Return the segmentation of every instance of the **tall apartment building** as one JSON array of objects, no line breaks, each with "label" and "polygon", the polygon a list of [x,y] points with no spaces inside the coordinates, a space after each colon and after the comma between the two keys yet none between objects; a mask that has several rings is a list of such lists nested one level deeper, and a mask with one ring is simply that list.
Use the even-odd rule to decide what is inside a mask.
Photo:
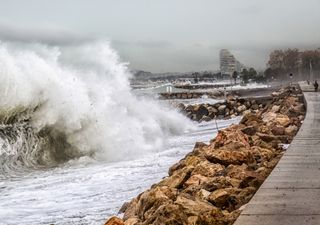
[{"label": "tall apartment building", "polygon": [[232,76],[233,72],[236,71],[239,73],[240,73],[243,68],[246,68],[238,61],[237,61],[235,57],[231,54],[229,50],[225,49],[221,49],[223,50],[220,50],[220,70],[222,74]]}]

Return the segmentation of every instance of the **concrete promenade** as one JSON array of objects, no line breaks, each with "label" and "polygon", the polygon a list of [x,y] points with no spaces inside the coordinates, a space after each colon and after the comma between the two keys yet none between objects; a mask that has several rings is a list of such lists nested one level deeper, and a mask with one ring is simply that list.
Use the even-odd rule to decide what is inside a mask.
[{"label": "concrete promenade", "polygon": [[320,92],[311,92],[313,88],[302,83],[300,85],[303,91],[307,104],[307,112],[306,117],[298,133],[281,159],[278,164],[242,212],[240,216],[234,224],[235,225],[320,225]]}]

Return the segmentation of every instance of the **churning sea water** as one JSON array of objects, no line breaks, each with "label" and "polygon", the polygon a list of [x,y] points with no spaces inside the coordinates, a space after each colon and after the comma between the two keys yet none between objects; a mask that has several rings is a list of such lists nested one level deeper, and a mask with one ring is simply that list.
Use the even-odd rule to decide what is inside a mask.
[{"label": "churning sea water", "polygon": [[[13,177],[0,181],[0,224],[48,224],[52,223],[57,224],[97,224],[101,225],[110,215],[116,215],[123,203],[129,200],[148,188],[154,183],[158,182],[161,178],[167,175],[168,168],[183,157],[187,153],[191,151],[196,141],[202,141],[206,142],[215,137],[216,131],[216,126],[214,122],[209,123],[201,123],[194,129],[178,136],[173,137],[169,137],[161,150],[144,155],[132,160],[109,163],[98,163],[86,158],[75,160],[55,168],[35,171],[24,174],[22,173]],[[229,126],[232,123],[239,123],[239,118],[230,120],[222,121],[217,121],[219,129]]]},{"label": "churning sea water", "polygon": [[[191,151],[196,141],[208,141],[214,137],[216,126],[214,122],[208,123],[194,124],[166,104],[139,97],[132,93],[128,80],[131,75],[125,64],[120,62],[118,56],[105,42],[85,43],[78,46],[50,47],[37,44],[0,43],[0,220],[0,224],[103,224],[106,218],[117,213],[122,204],[135,196],[166,175],[169,167],[183,157],[187,152]],[[223,128],[238,119],[218,122],[218,127]]]}]

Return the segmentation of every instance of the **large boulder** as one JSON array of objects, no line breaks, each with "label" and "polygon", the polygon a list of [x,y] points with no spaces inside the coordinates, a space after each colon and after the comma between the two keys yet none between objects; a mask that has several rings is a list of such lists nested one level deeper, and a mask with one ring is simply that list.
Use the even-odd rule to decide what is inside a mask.
[{"label": "large boulder", "polygon": [[197,108],[196,113],[196,120],[198,121],[204,117],[202,116],[208,116],[209,114],[209,112],[207,108],[202,104]]},{"label": "large boulder", "polygon": [[213,163],[218,163],[226,166],[232,164],[240,165],[243,163],[253,163],[254,161],[254,159],[252,153],[248,150],[236,151],[222,150],[218,149],[214,151],[207,151],[205,156],[207,159],[208,160]]},{"label": "large boulder", "polygon": [[275,120],[277,124],[278,123],[280,125],[285,127],[289,125],[290,123],[290,118],[286,115],[278,114]]},{"label": "large boulder", "polygon": [[252,136],[253,135],[257,132],[257,130],[255,126],[248,126],[240,130],[244,133],[244,134]]},{"label": "large boulder", "polygon": [[285,133],[285,127],[281,126],[273,126],[271,130],[272,134],[277,135],[284,135]]},{"label": "large boulder", "polygon": [[141,194],[141,195],[138,201],[136,213],[135,217],[139,218],[140,220],[144,220],[151,216],[157,209],[163,205],[171,203],[176,199],[177,194],[177,190],[172,188],[166,187],[156,187],[152,189]]},{"label": "large boulder", "polygon": [[237,107],[237,111],[240,113],[241,113],[247,109],[245,105],[239,105],[241,106]]},{"label": "large boulder", "polygon": [[104,225],[124,225],[124,224],[123,220],[117,217],[114,216],[110,218]]},{"label": "large boulder", "polygon": [[192,174],[199,174],[208,177],[213,177],[217,175],[222,173],[223,172],[225,168],[223,165],[210,163],[209,161],[205,160],[204,160],[196,166],[192,172]]},{"label": "large boulder", "polygon": [[166,178],[161,181],[158,185],[159,186],[166,186],[172,188],[181,188],[184,183],[190,176],[194,168],[193,166],[187,166],[173,173],[173,175]]},{"label": "large boulder", "polygon": [[220,105],[218,108],[219,115],[220,114],[224,114],[225,111],[227,107],[226,105]]},{"label": "large boulder", "polygon": [[286,128],[285,129],[285,134],[291,136],[295,136],[298,131],[298,127],[295,125],[291,125]]},{"label": "large boulder", "polygon": [[230,126],[229,128],[222,130],[219,131],[217,135],[213,144],[215,148],[222,146],[224,146],[229,143],[232,142],[239,142],[243,144],[245,146],[250,147],[249,141],[247,136],[238,129],[235,129],[238,127],[234,126]]}]

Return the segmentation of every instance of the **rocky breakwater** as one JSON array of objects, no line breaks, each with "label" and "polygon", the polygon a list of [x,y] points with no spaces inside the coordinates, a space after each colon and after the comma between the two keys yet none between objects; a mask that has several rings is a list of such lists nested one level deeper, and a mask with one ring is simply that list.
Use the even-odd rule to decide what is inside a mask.
[{"label": "rocky breakwater", "polygon": [[231,97],[226,101],[213,104],[203,103],[204,104],[185,105],[181,103],[177,106],[181,112],[185,114],[189,119],[200,122],[205,121],[209,121],[216,118],[221,119],[227,119],[242,115],[249,113],[256,113],[267,105],[269,105],[273,99],[271,96],[270,97],[256,98],[257,99],[250,98],[246,99],[242,98],[233,98]]},{"label": "rocky breakwater", "polygon": [[170,175],[121,207],[120,211],[124,213],[122,219],[115,217],[111,218],[106,224],[127,225],[145,225],[149,224],[160,225],[189,225],[193,224],[224,225],[233,224],[241,211],[273,169],[283,154],[284,150],[283,144],[288,144],[296,134],[305,115],[305,109],[297,90],[292,88],[286,88],[276,93],[272,103],[255,112],[249,112],[244,115],[240,123],[219,131],[217,135],[209,144],[201,143],[196,143],[193,151],[186,155],[184,159],[172,166],[169,170]]}]

